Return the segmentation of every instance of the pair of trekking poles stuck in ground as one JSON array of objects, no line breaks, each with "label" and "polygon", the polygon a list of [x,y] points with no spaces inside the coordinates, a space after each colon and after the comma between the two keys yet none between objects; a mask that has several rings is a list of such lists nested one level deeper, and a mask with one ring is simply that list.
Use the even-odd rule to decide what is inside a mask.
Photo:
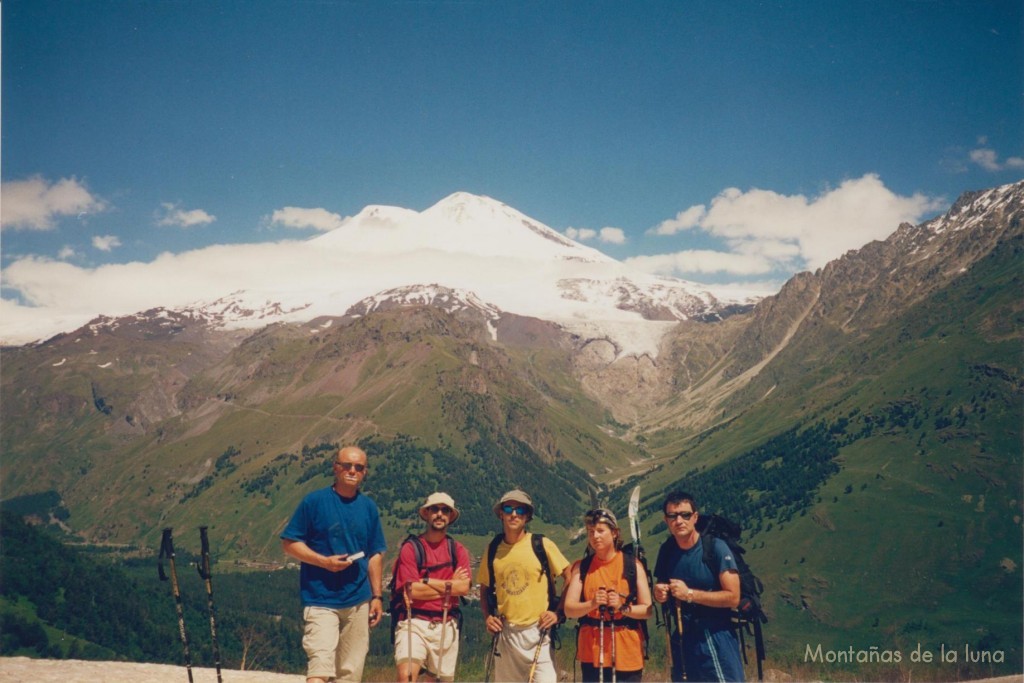
[{"label": "pair of trekking poles stuck in ground", "polygon": [[[170,580],[178,621],[179,633],[184,649],[184,655],[189,681],[193,683],[191,656],[189,642],[185,625],[183,605],[177,576],[172,531],[171,527],[163,530],[158,567],[160,579],[164,581]],[[197,570],[205,585],[213,650],[218,683],[222,683],[220,650],[217,638],[215,610],[210,565],[210,554],[207,527],[200,527],[201,553],[200,561],[197,565]],[[170,573],[169,577],[164,571],[163,559],[168,559]]]},{"label": "pair of trekking poles stuck in ground", "polygon": [[[407,582],[403,594],[406,611],[406,622],[408,651],[407,676],[410,683],[414,680],[413,671],[413,653],[412,620],[413,615],[411,593],[412,582]],[[437,668],[442,670],[445,656],[445,643],[448,624],[448,618],[451,594],[451,583],[446,581],[443,599],[443,607],[441,625],[441,634],[437,659]]]}]

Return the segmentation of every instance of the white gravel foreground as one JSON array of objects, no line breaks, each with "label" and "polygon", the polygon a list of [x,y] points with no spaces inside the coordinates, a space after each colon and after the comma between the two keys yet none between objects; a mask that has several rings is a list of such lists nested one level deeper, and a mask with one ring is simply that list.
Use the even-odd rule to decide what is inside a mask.
[{"label": "white gravel foreground", "polygon": [[[36,659],[25,657],[0,657],[0,681],[6,682],[73,683],[135,683],[140,681],[179,682],[188,683],[187,669],[182,665],[143,663]],[[302,675],[252,671],[222,670],[222,680],[226,683],[298,683],[306,680]],[[217,683],[216,669],[193,667],[192,671],[194,683]]]}]

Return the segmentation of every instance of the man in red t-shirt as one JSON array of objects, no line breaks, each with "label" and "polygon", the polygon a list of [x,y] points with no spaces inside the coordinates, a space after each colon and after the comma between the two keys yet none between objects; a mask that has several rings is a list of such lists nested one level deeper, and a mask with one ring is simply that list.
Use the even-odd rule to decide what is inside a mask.
[{"label": "man in red t-shirt", "polygon": [[[438,681],[453,681],[459,646],[458,619],[459,598],[470,592],[470,558],[465,546],[447,537],[448,527],[458,519],[459,513],[451,496],[438,492],[430,495],[418,512],[427,523],[427,530],[418,537],[406,541],[401,547],[395,567],[395,590],[407,590],[411,613],[411,621],[405,613],[395,627],[395,657],[398,681],[416,681],[423,667],[433,673]],[[422,552],[422,563],[418,560],[417,543]]]}]

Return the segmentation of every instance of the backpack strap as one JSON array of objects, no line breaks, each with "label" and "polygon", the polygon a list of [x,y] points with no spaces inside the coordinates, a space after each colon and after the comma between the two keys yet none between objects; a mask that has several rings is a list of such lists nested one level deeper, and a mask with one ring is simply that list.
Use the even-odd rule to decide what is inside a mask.
[{"label": "backpack strap", "polygon": [[496,600],[494,562],[498,548],[503,539],[503,534],[498,534],[490,542],[487,549],[487,563],[489,583],[490,598],[492,602],[491,606],[492,612],[496,609]]},{"label": "backpack strap", "polygon": [[721,562],[719,556],[715,553],[716,537],[706,533],[701,535],[700,540],[702,541],[703,557],[703,561],[706,567],[710,570],[717,585],[721,590],[721,583],[720,579],[721,569]]},{"label": "backpack strap", "polygon": [[556,594],[555,584],[553,579],[547,554],[543,544],[544,538],[544,534],[533,533],[531,536],[531,542],[533,551],[539,562],[547,582],[548,594],[548,607],[550,611],[558,612],[559,600]]}]

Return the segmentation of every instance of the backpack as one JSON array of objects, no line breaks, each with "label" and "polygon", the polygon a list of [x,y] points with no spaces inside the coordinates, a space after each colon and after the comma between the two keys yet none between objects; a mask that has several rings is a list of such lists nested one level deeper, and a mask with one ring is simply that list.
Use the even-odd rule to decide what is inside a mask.
[{"label": "backpack", "polygon": [[[561,608],[561,601],[556,591],[546,551],[543,546],[544,534],[531,533],[531,543],[532,549],[541,566],[544,575],[547,581],[548,597],[548,609],[559,616],[559,624],[565,621],[564,613]],[[487,554],[487,564],[489,579],[489,598],[492,602],[490,607],[493,614],[496,610],[496,600],[494,562],[498,549],[503,539],[503,534],[497,534],[488,545]],[[552,643],[557,650],[561,646],[557,634],[558,623],[550,631]]]},{"label": "backpack", "polygon": [[[398,622],[407,618],[404,596],[404,586],[396,586],[396,579],[398,564],[403,547],[407,544],[412,544],[418,570],[421,577],[429,578],[431,572],[450,566],[453,571],[457,568],[457,553],[455,540],[450,536],[446,536],[449,557],[449,561],[429,566],[426,565],[426,550],[420,537],[410,534],[400,545],[395,561],[392,567],[392,573],[387,587],[390,593],[389,611],[391,618],[391,625],[390,636],[392,644],[394,643],[395,631]],[[458,606],[449,609],[449,613],[459,619],[461,626],[461,615]]]},{"label": "backpack", "polygon": [[[635,550],[634,545],[630,543],[623,546],[621,550],[623,554],[623,576],[626,580],[629,588],[629,592],[625,599],[625,604],[634,604],[637,600],[637,577],[636,560],[639,559],[644,570],[648,575],[646,560],[644,554]],[[580,581],[582,587],[595,555],[589,550],[580,563]],[[648,646],[649,634],[646,619],[637,622],[643,635],[643,650],[644,660],[649,658]]]},{"label": "backpack", "polygon": [[716,578],[721,574],[720,567],[716,565],[713,549],[713,539],[721,539],[729,547],[738,568],[741,595],[739,605],[732,612],[732,620],[740,639],[744,659],[746,663],[746,644],[744,638],[744,630],[749,634],[753,631],[759,681],[763,678],[762,664],[765,658],[765,649],[762,628],[762,624],[768,621],[761,604],[761,595],[764,589],[763,583],[752,571],[743,556],[746,551],[739,543],[741,532],[740,525],[719,515],[711,514],[698,516],[697,529],[703,540],[703,561]]}]

